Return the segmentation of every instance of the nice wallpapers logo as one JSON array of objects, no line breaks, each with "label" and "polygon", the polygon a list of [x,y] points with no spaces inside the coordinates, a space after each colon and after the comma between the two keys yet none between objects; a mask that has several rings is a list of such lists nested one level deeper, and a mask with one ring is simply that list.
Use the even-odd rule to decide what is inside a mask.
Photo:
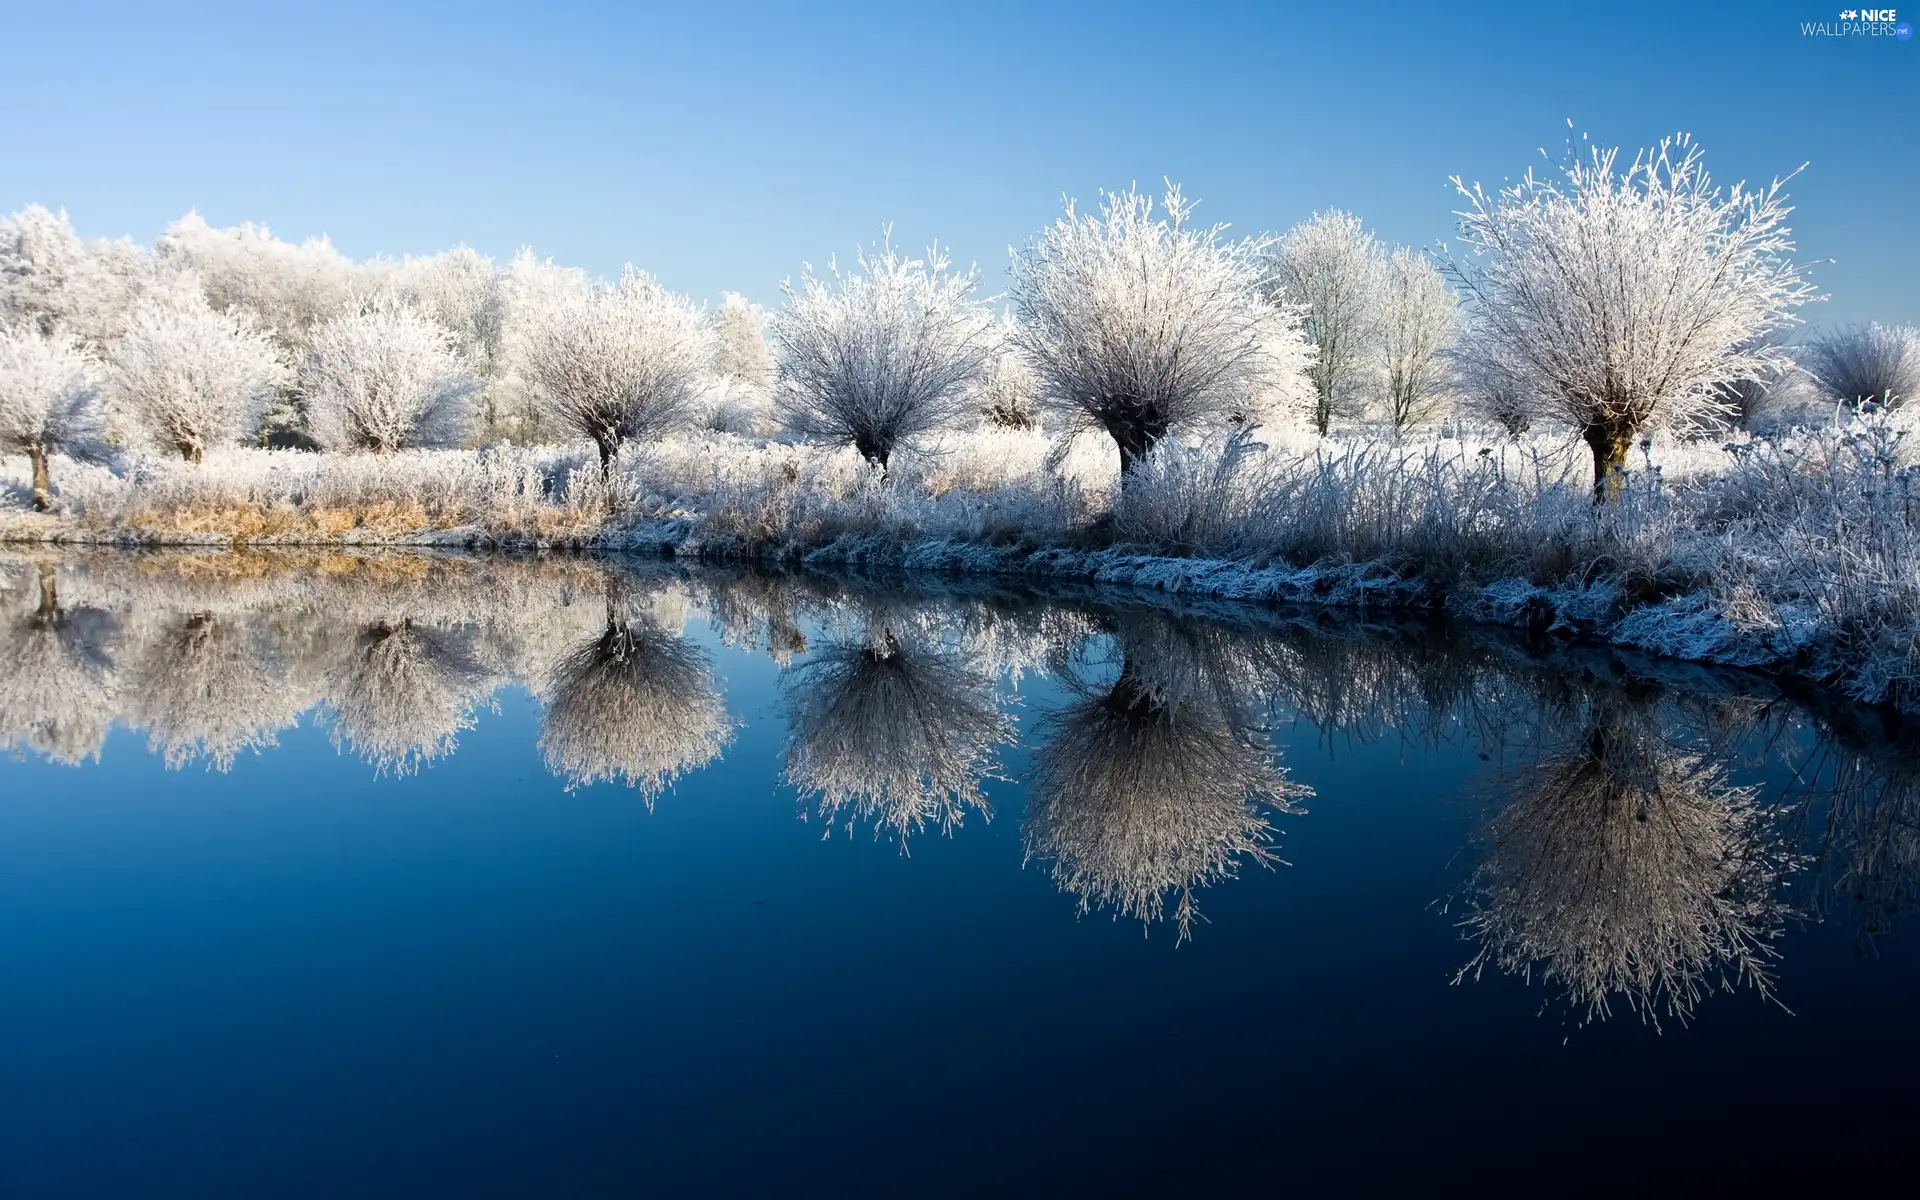
[{"label": "nice wallpapers logo", "polygon": [[1818,37],[1890,37],[1900,41],[1909,41],[1912,36],[1912,24],[1898,21],[1896,9],[1848,9],[1840,12],[1838,22],[1802,22],[1801,29],[1803,36]]}]

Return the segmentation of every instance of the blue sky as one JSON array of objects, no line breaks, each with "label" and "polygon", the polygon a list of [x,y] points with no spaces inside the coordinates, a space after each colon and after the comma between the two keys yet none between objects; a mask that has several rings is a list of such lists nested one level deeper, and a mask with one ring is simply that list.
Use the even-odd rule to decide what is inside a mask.
[{"label": "blue sky", "polygon": [[1684,129],[1703,142],[1716,177],[1762,179],[1811,163],[1792,189],[1801,248],[1831,300],[1813,319],[1920,321],[1920,39],[1803,37],[1800,22],[1836,20],[1837,0],[1740,3],[1543,5],[1011,4],[342,5],[3,3],[7,69],[0,73],[0,207],[65,206],[83,233],[150,237],[191,206],[219,225],[254,219],[293,239],[325,232],[349,255],[424,253],[462,242],[501,257],[522,245],[604,275],[629,261],[702,298],[730,289],[771,301],[785,276],[873,237],[888,219],[910,246],[936,236],[1001,289],[1008,245],[1026,241],[1072,195],[1170,176],[1203,201],[1201,214],[1243,230],[1281,229],[1325,206],[1351,208],[1388,239],[1427,247],[1452,233],[1450,174],[1497,183],[1562,147],[1568,117],[1599,141],[1635,147]]}]

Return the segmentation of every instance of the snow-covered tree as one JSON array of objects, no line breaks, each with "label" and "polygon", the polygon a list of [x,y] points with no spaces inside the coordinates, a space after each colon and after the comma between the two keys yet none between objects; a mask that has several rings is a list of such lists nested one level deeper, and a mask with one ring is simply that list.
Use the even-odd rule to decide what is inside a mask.
[{"label": "snow-covered tree", "polygon": [[516,441],[535,444],[561,432],[548,428],[541,400],[532,387],[525,372],[529,353],[552,308],[584,300],[591,286],[584,271],[562,267],[522,247],[500,275],[501,320],[500,347],[483,401]]},{"label": "snow-covered tree", "polygon": [[695,304],[665,288],[649,276],[628,268],[617,285],[595,287],[583,294],[554,296],[530,317],[520,369],[546,423],[557,431],[591,440],[598,448],[603,474],[609,474],[622,444],[687,425],[695,416],[709,373],[710,338]]},{"label": "snow-covered tree", "polygon": [[1461,316],[1458,299],[1437,267],[1426,257],[1404,248],[1395,248],[1383,261],[1379,289],[1379,355],[1385,384],[1388,416],[1396,428],[1404,428],[1428,419],[1446,399],[1449,381],[1447,353],[1458,338]]},{"label": "snow-covered tree", "polygon": [[924,259],[907,258],[884,237],[880,246],[858,252],[859,271],[843,273],[834,265],[825,279],[806,269],[798,286],[783,284],[786,306],[772,318],[770,329],[779,369],[778,403],[780,419],[797,435],[825,443],[853,446],[868,461],[885,468],[895,450],[961,421],[995,350],[995,327],[990,312],[974,295],[979,271],[952,272],[948,257],[935,246]]},{"label": "snow-covered tree", "polygon": [[491,259],[463,245],[436,255],[408,258],[386,267],[381,289],[450,332],[452,347],[470,374],[483,378],[492,372],[500,347],[505,307],[503,277]]},{"label": "snow-covered tree", "polygon": [[721,302],[708,316],[707,323],[712,336],[712,367],[716,380],[708,418],[711,426],[720,431],[753,434],[769,432],[772,426],[771,390],[775,375],[775,362],[765,334],[769,313],[736,293],[726,293]]},{"label": "snow-covered tree", "polygon": [[382,300],[361,313],[333,318],[315,331],[299,368],[299,389],[313,437],[326,449],[388,453],[403,449],[457,445],[466,432],[469,398],[479,386],[452,350],[452,333],[398,301]]},{"label": "snow-covered tree", "polygon": [[1360,386],[1377,353],[1382,334],[1381,307],[1384,269],[1380,248],[1356,216],[1336,209],[1317,214],[1289,231],[1272,249],[1270,296],[1278,303],[1297,306],[1302,315],[1303,334],[1316,352],[1305,370],[1312,385],[1309,419],[1319,433],[1326,434],[1335,418],[1355,411],[1361,402]]},{"label": "snow-covered tree", "polygon": [[63,328],[94,349],[119,332],[124,318],[151,274],[148,256],[128,239],[84,241],[77,236],[65,212],[54,213],[35,204],[0,220],[0,327],[30,322],[49,334]]},{"label": "snow-covered tree", "polygon": [[1228,423],[1265,404],[1274,392],[1294,389],[1312,353],[1300,335],[1297,310],[1267,303],[1269,268],[1264,240],[1227,241],[1223,227],[1195,228],[1188,223],[1193,206],[1170,185],[1159,217],[1152,198],[1135,189],[1105,196],[1098,216],[1081,215],[1070,202],[1063,217],[1014,258],[1012,292],[1017,340],[1038,377],[1040,403],[1065,417],[1072,429],[1098,427],[1113,437],[1125,473],[1168,432]]},{"label": "snow-covered tree", "polygon": [[103,430],[101,386],[87,358],[69,336],[46,333],[32,323],[0,330],[0,453],[27,455],[31,462],[34,509],[44,511],[51,507],[50,455],[56,451],[72,454],[88,452],[99,443]]},{"label": "snow-covered tree", "polygon": [[1801,365],[1807,370],[1829,402],[1851,406],[1873,404],[1891,408],[1908,403],[1920,390],[1920,329],[1910,326],[1886,326],[1877,323],[1840,328],[1814,339],[1803,354]]},{"label": "snow-covered tree", "polygon": [[121,418],[158,450],[198,463],[208,448],[247,441],[256,433],[266,409],[289,376],[271,340],[244,311],[216,312],[189,282],[148,298],[130,317],[125,332],[114,342],[108,358],[112,402]]},{"label": "snow-covered tree", "polygon": [[723,378],[746,386],[764,389],[773,386],[776,364],[766,336],[769,313],[737,293],[725,293],[721,302],[708,317],[708,324],[712,334],[712,364],[714,372]]},{"label": "snow-covered tree", "polygon": [[1459,215],[1462,240],[1470,255],[1447,264],[1473,309],[1482,344],[1549,419],[1572,425],[1592,450],[1597,500],[1617,496],[1629,449],[1644,427],[1678,419],[1695,419],[1724,407],[1720,385],[1775,369],[1782,355],[1766,335],[1794,321],[1794,309],[1814,297],[1792,262],[1784,184],[1723,189],[1712,184],[1698,147],[1683,135],[1640,154],[1622,169],[1617,151],[1594,148],[1585,159],[1571,152],[1557,179],[1530,175],[1492,195],[1454,179],[1467,204]]},{"label": "snow-covered tree", "polygon": [[999,333],[1000,349],[993,355],[980,388],[977,406],[981,419],[989,426],[1014,429],[1036,429],[1041,424],[1037,398],[1038,379],[1023,353],[1018,348],[1017,333],[1010,313],[1002,316]]},{"label": "snow-covered tree", "polygon": [[276,238],[267,228],[248,223],[222,230],[212,227],[195,211],[168,226],[154,246],[161,264],[194,273],[215,311],[240,310],[251,315],[294,357],[305,351],[309,334],[372,290],[373,277],[337,251],[324,236],[295,245]]}]

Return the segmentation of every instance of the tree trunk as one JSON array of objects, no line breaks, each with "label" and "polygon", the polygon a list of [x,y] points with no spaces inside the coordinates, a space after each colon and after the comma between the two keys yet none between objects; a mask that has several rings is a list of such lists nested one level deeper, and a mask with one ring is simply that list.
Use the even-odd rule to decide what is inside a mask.
[{"label": "tree trunk", "polygon": [[881,439],[866,437],[855,437],[855,448],[868,463],[879,466],[884,474],[888,471],[892,445]]},{"label": "tree trunk", "polygon": [[1104,420],[1105,427],[1115,441],[1119,451],[1121,472],[1123,478],[1149,453],[1157,442],[1166,432],[1166,422],[1149,418],[1144,419],[1130,416],[1113,416]]},{"label": "tree trunk", "polygon": [[45,447],[37,446],[29,451],[32,467],[33,509],[40,512],[49,511],[52,506],[50,488],[49,456]]},{"label": "tree trunk", "polygon": [[1624,491],[1626,466],[1636,430],[1624,424],[1597,424],[1588,426],[1582,433],[1591,450],[1594,469],[1594,499],[1596,504],[1618,504]]},{"label": "tree trunk", "polygon": [[613,463],[618,450],[618,442],[608,437],[595,438],[598,451],[603,483],[610,483]]}]

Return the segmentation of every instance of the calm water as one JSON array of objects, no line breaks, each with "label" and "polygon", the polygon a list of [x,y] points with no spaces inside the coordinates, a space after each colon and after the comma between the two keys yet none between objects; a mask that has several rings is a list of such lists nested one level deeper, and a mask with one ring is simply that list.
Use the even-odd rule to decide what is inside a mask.
[{"label": "calm water", "polygon": [[1565,648],[1535,653],[1499,634],[1223,609],[1180,610],[1139,596],[971,584],[676,571],[660,564],[391,557],[12,554],[0,560],[0,733],[15,749],[0,770],[0,1179],[17,1195],[785,1193],[1181,1192],[1251,1179],[1266,1188],[1575,1191],[1865,1172],[1907,1162],[1920,1061],[1913,907],[1920,868],[1920,738],[1869,713],[1781,695],[1767,682]]}]

